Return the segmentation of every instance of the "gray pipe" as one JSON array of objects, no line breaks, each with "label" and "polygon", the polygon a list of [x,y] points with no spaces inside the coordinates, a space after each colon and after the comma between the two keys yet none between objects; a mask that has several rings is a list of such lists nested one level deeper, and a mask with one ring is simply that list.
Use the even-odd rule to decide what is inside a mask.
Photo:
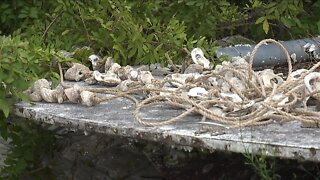
[{"label": "gray pipe", "polygon": [[[310,61],[312,59],[320,59],[320,36],[318,36],[313,38],[305,39],[294,40],[281,42],[288,51],[291,58],[294,63]],[[283,51],[279,47],[274,44],[268,43],[270,44],[263,45],[259,48],[254,58],[253,67],[259,67],[279,65],[286,64],[287,62],[286,57]],[[255,45],[244,44],[240,44],[233,47],[226,47],[217,49],[216,54],[218,58],[226,54],[229,60],[235,57],[242,57],[248,61],[252,51]]]}]

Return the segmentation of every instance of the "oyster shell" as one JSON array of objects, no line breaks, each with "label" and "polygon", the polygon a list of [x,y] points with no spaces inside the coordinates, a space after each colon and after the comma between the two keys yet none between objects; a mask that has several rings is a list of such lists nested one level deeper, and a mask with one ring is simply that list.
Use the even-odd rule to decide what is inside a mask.
[{"label": "oyster shell", "polygon": [[195,80],[202,76],[202,75],[195,73],[186,74],[174,73],[176,74],[171,74],[166,76],[165,79],[171,81],[169,80],[173,80],[172,82],[168,82],[173,86],[176,87],[180,87],[185,84],[187,80]]},{"label": "oyster shell", "polygon": [[62,86],[57,86],[57,88],[53,90],[52,90],[49,88],[41,88],[40,91],[41,96],[44,101],[53,103],[55,102],[62,103],[64,100],[64,90]]},{"label": "oyster shell", "polygon": [[109,72],[116,74],[118,74],[118,72],[121,67],[118,63],[113,63],[109,69],[106,73]]},{"label": "oyster shell", "polygon": [[91,72],[89,68],[81,64],[77,63],[74,63],[72,67],[67,70],[64,76],[66,80],[79,81],[82,79],[84,79],[88,77],[89,77],[90,73]]},{"label": "oyster shell", "polygon": [[93,73],[93,77],[94,77],[96,81],[105,85],[111,86],[115,86],[119,84],[120,84],[121,80],[117,77],[117,75],[109,71],[106,73],[101,73],[97,71],[94,71]]},{"label": "oyster shell", "polygon": [[95,71],[104,72],[105,70],[105,60],[98,56],[99,55],[92,54],[94,55],[90,55],[88,58],[92,65],[93,70]]},{"label": "oyster shell", "polygon": [[97,83],[97,81],[93,76],[91,77],[90,77],[86,79],[85,78],[85,83],[89,85],[92,85]]},{"label": "oyster shell", "polygon": [[235,66],[248,65],[248,63],[244,58],[237,56],[239,57],[233,57],[231,60],[232,65]]},{"label": "oyster shell", "polygon": [[200,87],[193,87],[195,88],[191,88],[189,91],[187,95],[191,97],[204,97],[208,95],[208,91],[204,88]]},{"label": "oyster shell", "polygon": [[127,65],[127,66],[119,68],[117,71],[117,73],[118,77],[122,80],[125,80],[130,78],[130,73],[133,69],[131,66]]},{"label": "oyster shell", "polygon": [[82,102],[81,100],[82,104],[83,104],[90,107],[90,106],[94,106],[95,105],[100,104],[101,100],[95,93],[88,91],[82,91],[80,94],[81,98]]},{"label": "oyster shell", "polygon": [[[307,90],[310,93],[315,91],[319,91],[320,89],[320,72],[313,72],[311,73],[306,76],[305,75],[304,82],[305,86]],[[316,94],[312,96],[316,98],[319,100],[320,100],[320,96],[319,94]]]},{"label": "oyster shell", "polygon": [[210,69],[210,62],[209,60],[205,58],[203,51],[199,48],[196,48],[191,51],[191,55],[192,59],[195,64],[199,64],[199,65],[203,66],[204,69]]},{"label": "oyster shell", "polygon": [[45,88],[50,89],[50,83],[45,79],[40,79],[36,81],[35,81],[31,87],[27,89],[24,93],[29,97],[31,101],[35,102],[39,102],[43,99],[41,95],[41,89]]},{"label": "oyster shell", "polygon": [[278,75],[274,74],[274,71],[271,69],[266,69],[264,70],[259,72],[260,77],[261,75],[262,81],[263,83],[266,88],[273,88],[273,84],[275,83],[276,84],[281,84],[283,83],[283,79]]},{"label": "oyster shell", "polygon": [[154,78],[150,71],[140,71],[139,75],[138,76],[138,80],[145,85],[147,84],[151,84],[153,79],[154,79]]},{"label": "oyster shell", "polygon": [[304,69],[300,69],[293,71],[291,74],[291,79],[293,80],[297,80],[301,77],[302,73],[306,72],[308,70]]},{"label": "oyster shell", "polygon": [[64,95],[65,94],[67,99],[71,102],[76,103],[80,102],[80,89],[81,89],[79,85],[75,84],[73,87],[65,89],[64,91]]},{"label": "oyster shell", "polygon": [[196,64],[191,64],[185,69],[184,74],[195,73],[199,73],[199,74],[203,73],[203,69],[204,69],[202,65]]},{"label": "oyster shell", "polygon": [[139,80],[138,79],[139,72],[137,70],[134,70],[130,71],[130,79],[135,81]]},{"label": "oyster shell", "polygon": [[110,67],[114,64],[114,62],[112,58],[113,57],[104,57],[105,61],[105,72],[109,71]]}]

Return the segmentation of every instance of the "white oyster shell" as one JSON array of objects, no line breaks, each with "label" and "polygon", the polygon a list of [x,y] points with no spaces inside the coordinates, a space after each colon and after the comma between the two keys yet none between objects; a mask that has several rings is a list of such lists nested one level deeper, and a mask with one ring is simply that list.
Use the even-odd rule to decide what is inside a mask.
[{"label": "white oyster shell", "polygon": [[[197,73],[193,73],[185,74],[176,73],[174,74],[168,75],[165,79],[169,80],[173,80],[170,84],[175,87],[180,87],[185,84],[187,79],[191,78],[193,79],[197,79],[202,76],[203,75],[201,75]],[[177,82],[174,82],[175,81]]]},{"label": "white oyster shell", "polygon": [[208,91],[204,88],[200,87],[193,87],[195,88],[191,88],[189,91],[187,95],[191,97],[204,97],[208,95]]},{"label": "white oyster shell", "polygon": [[304,81],[304,85],[305,83],[306,89],[310,92],[319,91],[320,89],[320,73],[318,72],[313,72],[311,73],[306,76],[305,75]]},{"label": "white oyster shell", "polygon": [[94,76],[95,80],[103,84],[110,86],[115,86],[119,84],[120,84],[121,80],[121,79],[118,78],[116,74],[113,73],[108,71],[107,73],[101,73],[97,71],[94,71],[93,74],[93,78]]},{"label": "white oyster shell", "polygon": [[147,84],[151,84],[153,79],[154,79],[154,78],[150,71],[140,71],[139,75],[138,76],[138,80],[144,84],[146,85]]},{"label": "white oyster shell", "polygon": [[195,64],[198,64],[202,66],[206,69],[210,69],[210,62],[209,60],[205,58],[203,51],[199,48],[195,48],[191,51],[191,55],[192,59]]},{"label": "white oyster shell", "polygon": [[262,81],[263,83],[266,88],[273,88],[274,83],[277,84],[281,84],[283,83],[283,79],[278,75],[274,74],[274,71],[271,69],[266,69],[264,70],[259,72],[260,77],[261,75]]},{"label": "white oyster shell", "polygon": [[99,55],[92,54],[94,55],[90,55],[88,58],[92,65],[93,70],[95,71],[104,72],[105,66],[105,60],[98,56]]}]

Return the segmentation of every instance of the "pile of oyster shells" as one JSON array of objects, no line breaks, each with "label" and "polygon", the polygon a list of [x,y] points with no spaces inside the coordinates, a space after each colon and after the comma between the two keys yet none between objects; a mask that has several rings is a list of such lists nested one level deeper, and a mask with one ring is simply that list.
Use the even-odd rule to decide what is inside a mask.
[{"label": "pile of oyster shells", "polygon": [[[257,103],[262,102],[268,103],[278,110],[271,109],[264,114],[280,113],[277,110],[289,113],[288,109],[285,110],[285,105],[292,101],[292,95],[290,89],[298,95],[298,100],[289,106],[292,107],[301,107],[301,101],[305,103],[311,97],[320,100],[320,95],[312,92],[320,91],[320,73],[306,70],[307,69],[299,69],[291,73],[289,77],[285,77],[281,74],[277,74],[271,69],[266,69],[256,72],[252,71],[252,77],[249,76],[250,72],[247,61],[241,57],[234,58],[230,61],[225,61],[214,67],[204,55],[203,51],[199,48],[195,48],[191,52],[192,63],[182,73],[170,73],[166,76],[161,78],[157,77],[155,78],[151,72],[147,70],[130,66],[121,66],[113,61],[111,57],[106,58],[102,58],[97,55],[90,55],[88,59],[92,65],[92,69],[78,63],[74,63],[64,74],[64,78],[69,81],[83,81],[88,85],[98,84],[119,92],[126,92],[132,89],[137,88],[146,89],[149,96],[156,95],[175,95],[195,101],[210,100],[218,100],[212,107],[207,107],[211,112],[220,117],[226,117],[231,112],[237,112],[240,110],[255,107],[257,110]],[[87,106],[92,106],[100,103],[104,100],[89,88],[84,88],[76,84],[70,87],[66,87],[61,84],[54,89],[50,89],[50,83],[44,79],[40,79],[33,84],[26,92],[32,101],[56,102],[61,103],[66,102],[81,103]],[[219,103],[219,100],[236,104],[238,105],[233,107],[224,103]],[[285,84],[286,89],[276,88]]]},{"label": "pile of oyster shells", "polygon": [[[173,90],[185,83],[188,78],[192,78],[195,80],[200,77],[203,71],[211,69],[209,60],[205,58],[202,49],[196,48],[191,53],[194,64],[191,65],[186,69],[184,74],[180,74],[178,73],[169,75],[163,79],[157,79],[153,76],[151,72],[143,69],[144,68],[134,68],[128,65],[123,67],[113,61],[111,57],[106,58],[102,58],[94,54],[89,56],[88,60],[92,63],[92,71],[84,65],[75,62],[64,74],[64,79],[70,81],[77,81],[75,82],[83,81],[89,85],[97,84],[108,87],[116,87],[116,89],[122,92],[128,91],[130,89],[135,87],[156,88],[161,88]],[[25,93],[29,96],[31,101],[38,102],[42,101],[49,102],[55,102],[62,103],[66,101],[77,103],[81,102],[86,105],[89,106],[95,105],[100,103],[101,99],[93,93],[89,91],[83,91],[80,86],[76,84],[67,88],[62,86],[61,84],[54,89],[50,89],[50,83],[45,79],[38,79]],[[201,89],[192,89],[186,94],[196,97],[201,96],[201,94],[205,95],[206,91],[200,88]],[[163,80],[171,80],[176,81],[164,86],[162,85]]]}]

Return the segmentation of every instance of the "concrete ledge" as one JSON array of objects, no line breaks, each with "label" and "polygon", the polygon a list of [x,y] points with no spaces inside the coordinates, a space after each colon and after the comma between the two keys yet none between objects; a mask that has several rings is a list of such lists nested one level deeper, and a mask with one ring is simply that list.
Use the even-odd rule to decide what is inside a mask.
[{"label": "concrete ledge", "polygon": [[[53,124],[71,129],[77,131],[96,132],[109,135],[116,135],[153,141],[174,146],[179,146],[187,150],[191,150],[192,148],[207,149],[211,151],[228,151],[242,153],[264,154],[264,155],[303,160],[320,161],[320,129],[305,128],[301,128],[301,123],[297,121],[293,121],[282,124],[276,123],[270,124],[266,126],[252,127],[237,129],[228,129],[221,127],[196,123],[201,120],[201,116],[188,116],[183,120],[174,124],[157,127],[146,127],[134,121],[133,114],[134,106],[130,100],[119,98],[110,102],[106,102],[94,107],[86,107],[80,104],[72,104],[36,103],[33,105],[26,103],[17,103],[15,107],[15,115],[26,118],[42,123]],[[164,120],[182,112],[178,109],[161,108],[153,107],[143,112],[143,116],[153,121],[158,120]]]}]

